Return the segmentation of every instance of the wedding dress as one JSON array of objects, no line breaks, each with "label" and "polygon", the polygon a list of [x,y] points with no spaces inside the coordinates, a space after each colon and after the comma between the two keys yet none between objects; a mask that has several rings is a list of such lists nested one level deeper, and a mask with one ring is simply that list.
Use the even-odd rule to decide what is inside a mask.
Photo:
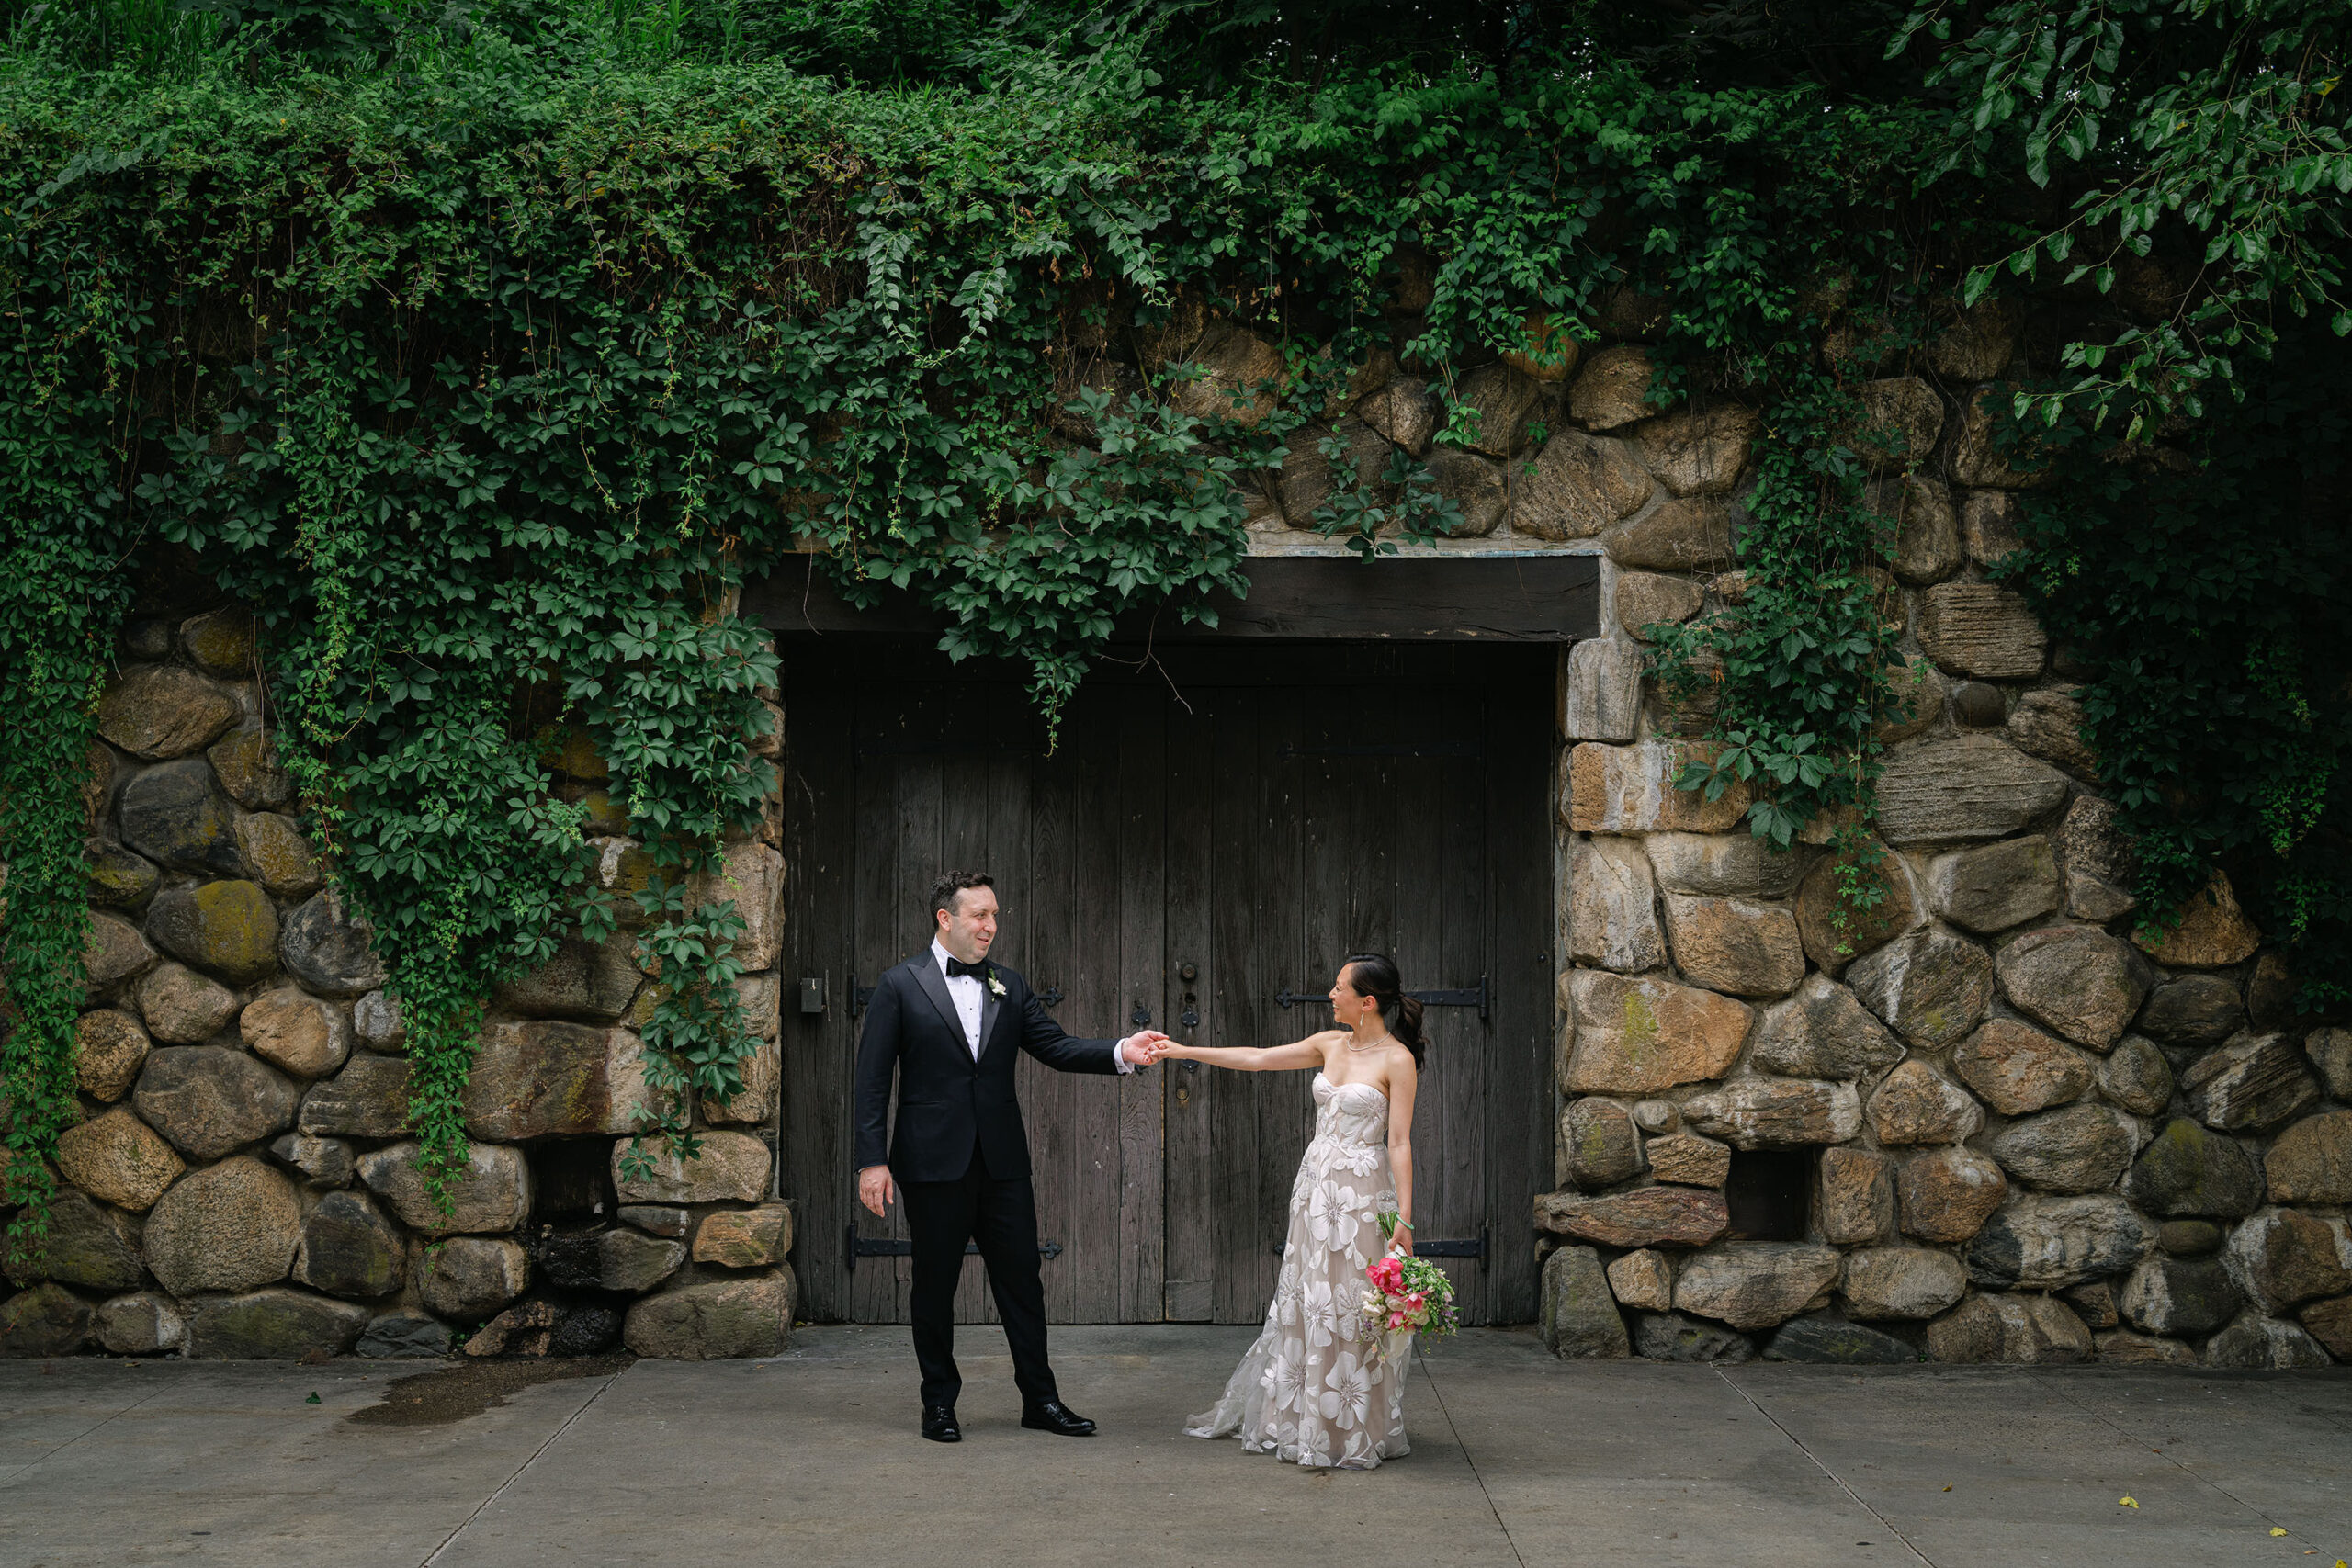
[{"label": "wedding dress", "polygon": [[1335,1086],[1318,1071],[1312,1085],[1318,1115],[1292,1192],[1286,1244],[1274,1294],[1260,1337],[1238,1367],[1214,1409],[1187,1418],[1186,1434],[1208,1438],[1238,1434],[1250,1452],[1273,1452],[1300,1465],[1366,1470],[1410,1451],[1400,1417],[1412,1336],[1378,1329],[1360,1311],[1369,1285],[1363,1271],[1385,1248],[1377,1215],[1397,1206],[1386,1151],[1388,1100],[1367,1083]]}]

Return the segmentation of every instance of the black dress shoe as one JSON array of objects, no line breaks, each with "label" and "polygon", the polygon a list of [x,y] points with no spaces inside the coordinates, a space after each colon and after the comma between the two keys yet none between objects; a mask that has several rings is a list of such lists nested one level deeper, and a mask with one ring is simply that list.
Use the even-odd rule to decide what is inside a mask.
[{"label": "black dress shoe", "polygon": [[945,1443],[959,1442],[961,1436],[955,1410],[952,1406],[926,1406],[922,1412],[922,1435],[926,1439]]},{"label": "black dress shoe", "polygon": [[1038,1429],[1067,1437],[1088,1437],[1096,1434],[1096,1425],[1092,1420],[1078,1416],[1057,1401],[1046,1401],[1024,1407],[1021,1424],[1024,1428]]}]

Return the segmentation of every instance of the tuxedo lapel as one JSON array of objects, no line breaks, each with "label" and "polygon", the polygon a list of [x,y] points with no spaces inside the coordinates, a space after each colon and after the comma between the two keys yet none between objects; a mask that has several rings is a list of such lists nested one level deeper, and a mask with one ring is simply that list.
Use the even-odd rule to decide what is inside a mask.
[{"label": "tuxedo lapel", "polygon": [[939,965],[926,953],[911,961],[917,981],[933,1004],[949,1032],[951,1039],[960,1047],[965,1041],[964,1025],[947,988],[944,976]]},{"label": "tuxedo lapel", "polygon": [[993,1034],[1002,1006],[997,992],[995,974],[991,968],[989,972],[983,986],[983,1007],[979,1035],[980,1046],[978,1055],[984,1057],[992,1041]]}]

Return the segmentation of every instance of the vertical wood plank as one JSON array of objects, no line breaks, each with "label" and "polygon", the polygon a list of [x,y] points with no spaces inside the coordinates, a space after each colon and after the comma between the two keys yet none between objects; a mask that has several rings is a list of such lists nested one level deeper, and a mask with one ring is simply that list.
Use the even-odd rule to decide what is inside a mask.
[{"label": "vertical wood plank", "polygon": [[[1239,1043],[1231,1030],[1238,1019],[1238,978],[1227,978],[1216,923],[1217,864],[1226,847],[1214,836],[1218,790],[1232,787],[1227,776],[1235,761],[1220,753],[1220,740],[1229,739],[1231,693],[1220,687],[1189,691],[1190,711],[1170,703],[1165,710],[1165,942],[1157,987],[1138,973],[1125,999],[1149,1010],[1160,1030],[1189,1043],[1216,1047]],[[1216,1183],[1218,1162],[1216,1107],[1221,1103],[1224,1074],[1210,1066],[1170,1064],[1161,1071],[1166,1135],[1164,1313],[1172,1321],[1209,1321],[1214,1315],[1214,1284],[1221,1270],[1224,1195]],[[1195,993],[1204,998],[1201,1026],[1187,1031],[1177,1021],[1174,1005],[1182,992],[1172,975],[1185,962],[1199,967]]]},{"label": "vertical wood plank", "polygon": [[[778,973],[784,989],[779,1043],[783,1071],[780,1134],[786,1178],[782,1190],[800,1205],[793,1259],[799,1282],[799,1311],[811,1321],[838,1322],[852,1313],[842,1234],[854,1209],[851,1111],[854,1032],[847,976],[853,961],[854,808],[847,696],[827,677],[787,679],[784,743],[784,957]],[[803,976],[822,978],[827,990],[824,1012],[811,1016],[799,1011],[797,983]]]},{"label": "vertical wood plank", "polygon": [[[1117,963],[1089,1004],[1114,1038],[1132,1032],[1130,995],[1141,989],[1164,990],[1167,858],[1164,775],[1165,701],[1134,700],[1120,703],[1117,760],[1120,807],[1116,893],[1119,900]],[[1117,1269],[1110,1321],[1151,1322],[1164,1318],[1166,1159],[1163,1143],[1165,1081],[1177,1068],[1171,1064],[1117,1079]]]},{"label": "vertical wood plank", "polygon": [[1549,1186],[1554,1096],[1550,1063],[1553,1017],[1552,908],[1554,900],[1550,781],[1558,750],[1552,731],[1552,689],[1538,671],[1498,687],[1489,701],[1488,827],[1492,872],[1490,976],[1495,1000],[1490,1052],[1486,1205],[1492,1222],[1487,1286],[1489,1322],[1528,1322],[1537,1312],[1538,1280],[1530,1209],[1532,1194]]},{"label": "vertical wood plank", "polygon": [[[1430,984],[1448,987],[1475,987],[1488,963],[1485,774],[1494,760],[1485,746],[1482,703],[1474,696],[1442,709],[1441,739],[1478,746],[1476,759],[1460,762],[1458,795],[1441,819],[1440,972]],[[1486,1068],[1491,1045],[1490,1027],[1471,1009],[1439,1009],[1434,1057],[1442,1054],[1441,1086],[1431,1119],[1440,1132],[1439,1159],[1432,1167],[1429,1193],[1435,1236],[1473,1237],[1486,1222],[1485,1125]],[[1488,1322],[1483,1271],[1474,1260],[1446,1263],[1465,1322]]]}]

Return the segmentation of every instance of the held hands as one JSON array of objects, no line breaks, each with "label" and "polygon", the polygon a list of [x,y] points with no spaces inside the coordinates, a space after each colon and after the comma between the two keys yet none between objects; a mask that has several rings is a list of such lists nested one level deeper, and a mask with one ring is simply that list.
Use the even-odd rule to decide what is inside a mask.
[{"label": "held hands", "polygon": [[1176,1043],[1162,1032],[1152,1030],[1143,1030],[1128,1037],[1125,1049],[1129,1060],[1138,1066],[1151,1066],[1163,1059]]}]

